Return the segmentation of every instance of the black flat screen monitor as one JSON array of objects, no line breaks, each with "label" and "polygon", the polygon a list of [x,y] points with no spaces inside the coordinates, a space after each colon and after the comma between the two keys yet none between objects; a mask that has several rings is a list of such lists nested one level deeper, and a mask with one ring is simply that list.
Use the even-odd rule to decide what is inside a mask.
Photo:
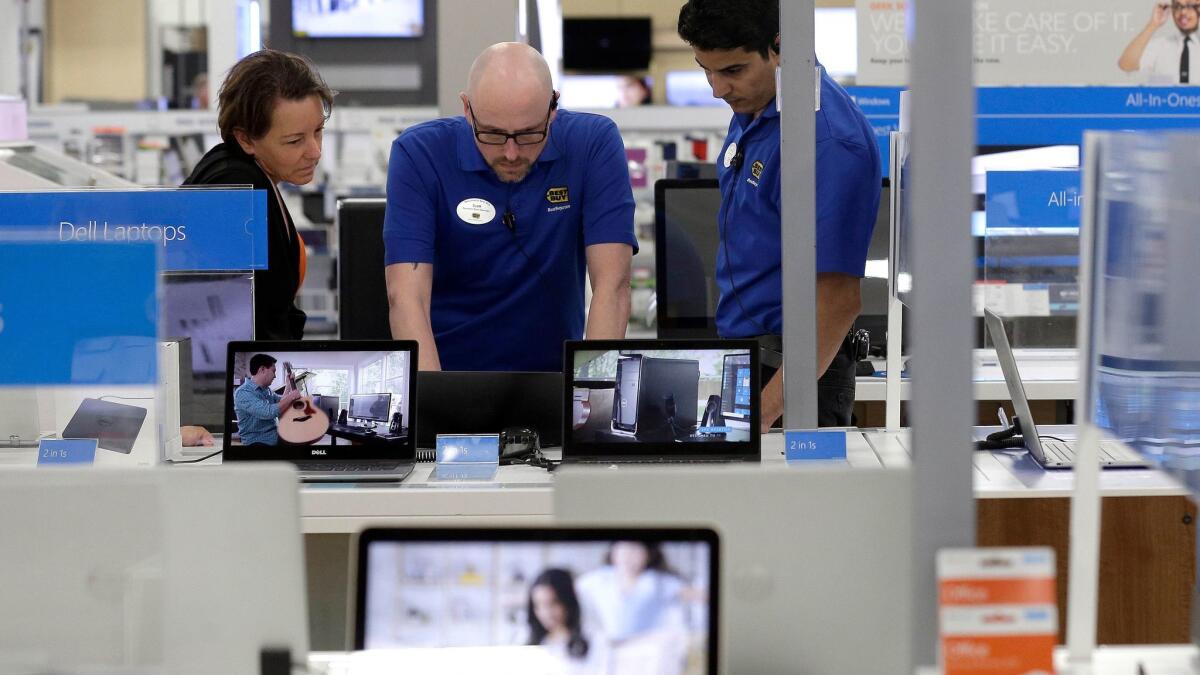
[{"label": "black flat screen monitor", "polygon": [[391,393],[352,394],[349,400],[348,417],[354,419],[377,422],[387,421],[391,405]]},{"label": "black flat screen monitor", "polygon": [[[720,295],[716,277],[716,259],[720,244],[718,219],[721,195],[717,179],[665,179],[655,182],[655,215],[656,313],[657,335],[661,339],[717,338],[715,315]],[[880,203],[868,254],[866,276],[862,284],[862,312],[855,326],[870,328],[872,344],[883,344],[885,334],[888,290],[886,274],[889,244],[890,180],[883,178]]]},{"label": "black flat screen monitor", "polygon": [[422,405],[417,410],[419,435],[418,448],[434,448],[437,434],[495,434],[512,427],[527,428],[537,432],[541,447],[559,447],[562,443],[562,404],[563,377],[561,372],[455,371],[426,371],[418,373],[417,386]]},{"label": "black flat screen monitor", "polygon": [[339,199],[337,207],[338,257],[339,337],[344,340],[386,340],[391,338],[388,316],[389,309],[385,281],[382,237],[386,200],[382,198]]},{"label": "black flat screen monitor", "polygon": [[655,182],[655,210],[656,318],[658,338],[717,338],[715,314],[720,293],[715,276],[716,258],[720,243],[717,221],[721,198],[717,179],[664,179]]},{"label": "black flat screen monitor", "polygon": [[644,70],[649,68],[652,49],[651,19],[647,17],[634,18],[564,18],[562,26],[563,42],[563,68],[568,70],[613,72],[627,70]]}]

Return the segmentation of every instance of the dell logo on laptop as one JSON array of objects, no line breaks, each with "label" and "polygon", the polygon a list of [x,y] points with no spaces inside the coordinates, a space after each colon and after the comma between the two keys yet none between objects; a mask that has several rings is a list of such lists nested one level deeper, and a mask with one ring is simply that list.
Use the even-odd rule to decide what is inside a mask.
[{"label": "dell logo on laptop", "polygon": [[312,449],[312,455],[315,456],[325,456],[327,453],[325,449]]}]

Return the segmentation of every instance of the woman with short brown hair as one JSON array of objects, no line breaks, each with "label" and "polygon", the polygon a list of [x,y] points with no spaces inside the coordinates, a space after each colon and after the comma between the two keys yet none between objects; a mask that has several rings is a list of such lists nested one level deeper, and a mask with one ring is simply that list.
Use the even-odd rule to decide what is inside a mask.
[{"label": "woman with short brown hair", "polygon": [[267,48],[246,56],[231,68],[218,94],[218,124],[223,142],[211,149],[197,165],[183,185],[248,185],[267,191],[267,269],[255,271],[255,339],[301,339],[306,316],[294,303],[304,277],[306,265],[305,246],[282,200],[277,184],[282,180],[299,186],[312,182],[321,154],[323,129],[331,111],[335,93],[328,88],[311,62],[301,56]]}]

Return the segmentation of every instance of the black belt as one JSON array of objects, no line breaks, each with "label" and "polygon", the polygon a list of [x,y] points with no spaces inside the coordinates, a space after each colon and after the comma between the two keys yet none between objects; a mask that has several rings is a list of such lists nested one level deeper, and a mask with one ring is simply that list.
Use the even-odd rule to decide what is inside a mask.
[{"label": "black belt", "polygon": [[[783,365],[783,345],[782,336],[771,334],[767,335],[753,336],[760,346],[760,362],[762,366],[778,369]],[[868,331],[864,329],[851,329],[844,339],[839,349],[839,353],[845,354],[851,358],[854,363],[867,357],[868,353],[870,336]]]}]

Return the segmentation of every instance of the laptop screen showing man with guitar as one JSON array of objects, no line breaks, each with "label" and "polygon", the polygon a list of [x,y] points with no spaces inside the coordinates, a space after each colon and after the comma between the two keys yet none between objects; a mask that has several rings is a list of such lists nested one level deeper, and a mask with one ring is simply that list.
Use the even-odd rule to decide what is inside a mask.
[{"label": "laptop screen showing man with guitar", "polygon": [[323,476],[337,477],[382,463],[409,462],[415,459],[415,431],[412,427],[416,343],[400,341],[344,342],[299,341],[295,342],[231,342],[229,346],[224,460],[284,460],[299,464],[302,473],[311,470]]}]

